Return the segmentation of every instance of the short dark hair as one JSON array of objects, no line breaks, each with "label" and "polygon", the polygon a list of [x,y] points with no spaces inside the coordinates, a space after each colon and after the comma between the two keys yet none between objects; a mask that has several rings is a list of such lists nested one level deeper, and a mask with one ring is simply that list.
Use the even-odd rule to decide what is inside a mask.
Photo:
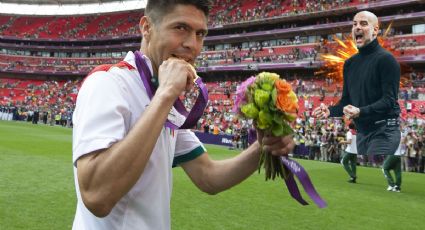
[{"label": "short dark hair", "polygon": [[205,16],[208,17],[211,6],[211,4],[210,0],[148,0],[145,10],[145,15],[149,17],[155,22],[160,22],[164,15],[172,11],[176,5],[192,5],[204,12]]},{"label": "short dark hair", "polygon": [[355,124],[356,123],[353,122],[349,123],[349,129],[356,129]]}]

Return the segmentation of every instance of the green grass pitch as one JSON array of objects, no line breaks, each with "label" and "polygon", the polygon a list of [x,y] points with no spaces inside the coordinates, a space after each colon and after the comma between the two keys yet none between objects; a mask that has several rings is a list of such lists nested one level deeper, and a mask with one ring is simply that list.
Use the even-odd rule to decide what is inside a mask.
[{"label": "green grass pitch", "polygon": [[[174,169],[174,182],[172,202],[172,229],[182,230],[193,229],[265,230],[270,229],[367,229],[425,229],[422,217],[425,212],[425,174],[403,173],[402,193],[387,192],[385,180],[379,168],[358,167],[358,184],[346,183],[347,177],[341,165],[314,161],[298,160],[308,172],[318,192],[328,202],[328,208],[318,209],[304,192],[303,196],[312,205],[302,206],[292,199],[282,181],[264,181],[264,175],[256,173],[238,186],[214,196],[203,194],[192,184],[181,168]],[[71,229],[75,210],[76,200],[72,169],[72,130],[67,128],[0,121],[0,230],[19,229]],[[206,146],[214,159],[222,159],[236,155],[238,151],[232,151],[216,146]]]}]

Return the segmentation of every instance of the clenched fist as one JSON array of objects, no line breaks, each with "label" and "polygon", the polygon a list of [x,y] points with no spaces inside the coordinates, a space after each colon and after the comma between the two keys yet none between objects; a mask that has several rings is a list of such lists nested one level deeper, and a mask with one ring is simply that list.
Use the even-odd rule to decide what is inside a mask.
[{"label": "clenched fist", "polygon": [[330,114],[330,112],[328,108],[325,104],[321,103],[321,105],[313,110],[312,114],[315,118],[322,119],[326,119]]},{"label": "clenched fist", "polygon": [[184,60],[172,57],[160,64],[158,72],[159,86],[158,90],[164,90],[172,96],[176,98],[184,91],[190,90],[194,84],[194,80],[197,77],[196,72],[190,64]]}]

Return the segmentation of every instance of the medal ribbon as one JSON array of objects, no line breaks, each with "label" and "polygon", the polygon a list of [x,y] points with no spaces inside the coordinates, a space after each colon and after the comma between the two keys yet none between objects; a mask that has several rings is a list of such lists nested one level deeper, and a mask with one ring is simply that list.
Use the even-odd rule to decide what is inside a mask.
[{"label": "medal ribbon", "polygon": [[[187,111],[181,100],[177,98],[174,104],[174,108],[182,115],[186,117],[186,119],[183,125],[179,127],[168,120],[166,121],[165,126],[171,129],[188,129],[194,127],[201,116],[202,116],[208,101],[208,92],[206,87],[202,81],[203,80],[199,77],[195,80],[195,84],[199,87],[199,95],[195,103],[190,112]],[[136,51],[135,54],[137,70],[138,70],[139,74],[148,95],[151,100],[156,90],[151,84],[152,74],[143,57],[143,55],[140,51]]]}]

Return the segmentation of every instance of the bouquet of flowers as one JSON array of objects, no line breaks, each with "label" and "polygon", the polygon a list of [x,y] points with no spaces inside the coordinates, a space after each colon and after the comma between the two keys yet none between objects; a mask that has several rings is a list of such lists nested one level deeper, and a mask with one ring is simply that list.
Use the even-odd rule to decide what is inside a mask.
[{"label": "bouquet of flowers", "polygon": [[[233,110],[241,116],[249,119],[253,119],[256,128],[262,130],[267,134],[275,136],[283,136],[292,134],[293,131],[289,123],[295,120],[298,108],[298,100],[296,95],[292,90],[291,85],[274,73],[263,72],[254,77],[252,77],[243,82],[238,88],[235,103]],[[280,157],[272,155],[261,148],[261,154],[258,171],[263,166],[265,170],[266,180],[280,177],[284,179],[290,195],[302,205],[308,205],[301,195],[296,182],[294,176],[298,178],[309,197],[321,208],[327,207],[326,203],[317,192],[311,182],[307,173],[301,165],[287,157]]]},{"label": "bouquet of flowers", "polygon": [[[284,136],[294,133],[289,123],[295,120],[298,107],[298,100],[296,94],[293,92],[290,84],[284,80],[279,78],[279,74],[263,72],[254,77],[249,78],[238,87],[235,101],[234,110],[239,115],[248,119],[253,119],[255,125],[257,129],[264,130],[265,134],[276,136]],[[279,176],[284,179],[288,179],[288,172],[286,168],[279,157],[270,154],[262,150],[259,165],[259,171],[264,165],[266,180],[273,179]]]}]

